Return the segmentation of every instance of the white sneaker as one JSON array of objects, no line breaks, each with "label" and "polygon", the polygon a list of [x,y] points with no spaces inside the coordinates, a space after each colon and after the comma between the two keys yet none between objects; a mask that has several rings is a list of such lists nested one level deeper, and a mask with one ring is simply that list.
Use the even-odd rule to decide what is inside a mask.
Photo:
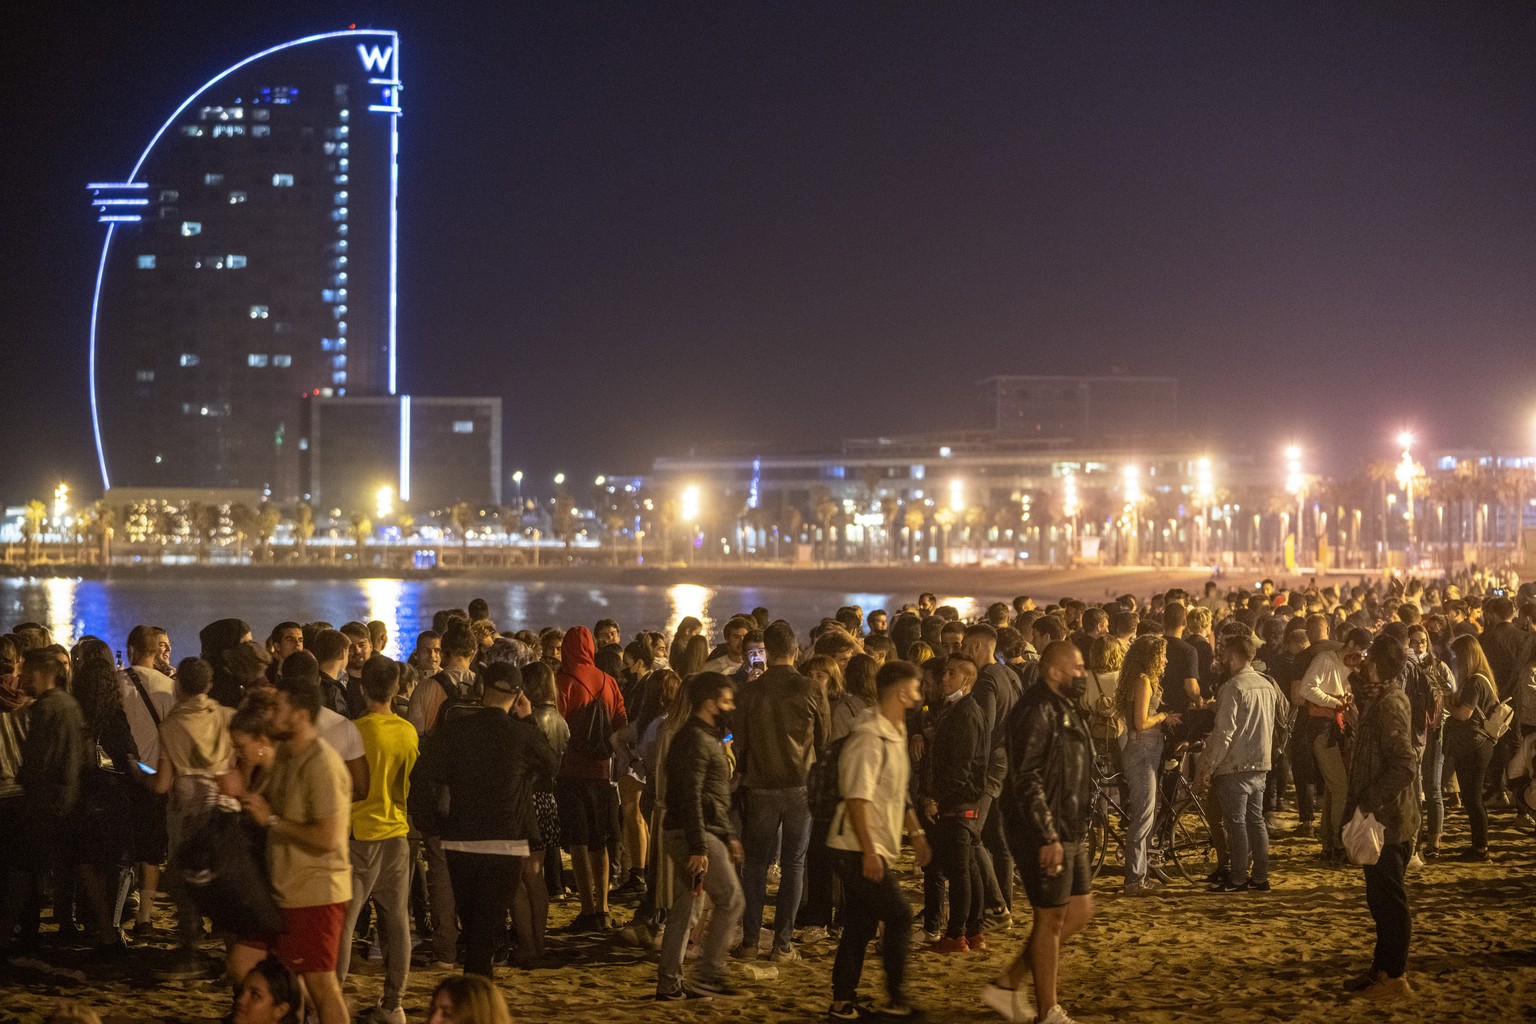
[{"label": "white sneaker", "polygon": [[982,991],[982,997],[985,1004],[1001,1016],[1004,1020],[1018,1024],[1032,1024],[1035,1020],[1035,1010],[1023,988],[1007,989],[990,982]]},{"label": "white sneaker", "polygon": [[1070,1018],[1059,1003],[1039,1018],[1037,1024],[1077,1024],[1074,1020]]},{"label": "white sneaker", "polygon": [[1417,850],[1415,850],[1406,866],[1407,870],[1416,871],[1423,869],[1425,864]]},{"label": "white sneaker", "polygon": [[375,1008],[374,1020],[380,1024],[406,1024],[407,1020],[403,1006],[398,1006],[392,1010],[385,1010],[381,1007]]}]

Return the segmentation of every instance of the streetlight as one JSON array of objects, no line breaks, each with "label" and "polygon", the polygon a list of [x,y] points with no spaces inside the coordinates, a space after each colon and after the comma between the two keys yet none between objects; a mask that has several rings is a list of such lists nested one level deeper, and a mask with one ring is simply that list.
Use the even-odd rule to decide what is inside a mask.
[{"label": "streetlight", "polygon": [[1063,514],[1069,520],[1070,528],[1067,547],[1068,565],[1072,564],[1073,550],[1077,535],[1077,518],[1081,510],[1074,469],[1066,467],[1063,471]]},{"label": "streetlight", "polygon": [[1395,474],[1399,485],[1405,490],[1406,508],[1407,540],[1409,551],[1410,570],[1412,563],[1412,550],[1414,543],[1414,479],[1422,469],[1413,462],[1411,448],[1415,439],[1411,431],[1405,430],[1399,433],[1397,440],[1402,450],[1401,457]]},{"label": "streetlight", "polygon": [[1195,486],[1194,490],[1197,503],[1200,510],[1200,553],[1202,562],[1208,561],[1208,545],[1209,509],[1214,500],[1215,493],[1212,460],[1207,456],[1203,456],[1196,460]]},{"label": "streetlight", "polygon": [[1140,467],[1134,464],[1127,464],[1122,469],[1125,510],[1122,519],[1122,532],[1125,526],[1130,526],[1130,532],[1127,549],[1127,561],[1134,564],[1138,559],[1137,544],[1139,537],[1139,514],[1137,508],[1143,497],[1140,482]]},{"label": "streetlight", "polygon": [[949,489],[949,502],[951,510],[957,513],[964,512],[966,505],[964,483],[958,478],[950,480]]},{"label": "streetlight", "polygon": [[386,484],[378,489],[375,496],[376,502],[376,517],[381,520],[391,516],[393,509],[394,490]]},{"label": "streetlight", "polygon": [[554,484],[558,487],[564,484],[566,477],[565,472],[557,472],[553,479]]},{"label": "streetlight", "polygon": [[520,513],[523,505],[522,483],[524,476],[523,470],[518,469],[512,475],[512,480],[516,486]]},{"label": "streetlight", "polygon": [[1285,448],[1286,466],[1286,490],[1297,498],[1297,511],[1295,525],[1295,555],[1298,565],[1302,548],[1303,536],[1304,508],[1306,497],[1306,477],[1303,471],[1301,461],[1302,451],[1299,445],[1291,444]]},{"label": "streetlight", "polygon": [[601,488],[606,484],[607,480],[606,475],[598,475],[594,481],[594,486]]},{"label": "streetlight", "polygon": [[69,489],[67,484],[61,482],[55,488],[54,495],[53,516],[57,524],[61,526],[70,509],[68,497]]}]

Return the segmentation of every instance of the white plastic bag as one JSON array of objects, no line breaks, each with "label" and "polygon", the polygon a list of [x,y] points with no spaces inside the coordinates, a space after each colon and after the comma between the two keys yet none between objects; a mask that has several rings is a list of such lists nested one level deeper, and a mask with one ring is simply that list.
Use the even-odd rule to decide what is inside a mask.
[{"label": "white plastic bag", "polygon": [[1384,845],[1385,827],[1373,814],[1369,815],[1364,814],[1357,808],[1351,820],[1343,826],[1342,839],[1345,850],[1351,861],[1358,865],[1369,865],[1377,863]]}]

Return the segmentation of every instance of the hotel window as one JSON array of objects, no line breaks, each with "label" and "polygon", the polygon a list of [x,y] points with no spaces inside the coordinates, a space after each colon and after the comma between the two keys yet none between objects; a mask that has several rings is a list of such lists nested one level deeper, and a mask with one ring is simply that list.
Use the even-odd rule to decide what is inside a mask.
[{"label": "hotel window", "polygon": [[251,305],[249,308],[249,315],[251,319],[267,319],[269,315],[269,307],[266,305]]},{"label": "hotel window", "polygon": [[230,192],[228,200],[231,205],[241,204],[246,202],[248,197],[246,191],[237,191]]},{"label": "hotel window", "polygon": [[210,172],[204,174],[204,184],[208,186],[219,186],[223,184],[225,177],[223,173]]},{"label": "hotel window", "polygon": [[175,190],[162,190],[159,194],[159,201],[162,203],[174,202],[179,200],[179,191]]},{"label": "hotel window", "polygon": [[247,358],[247,363],[248,367],[266,367],[269,362],[269,356],[265,354],[250,353]]},{"label": "hotel window", "polygon": [[292,363],[292,356],[288,354],[277,354],[272,356],[272,365],[275,367],[291,367]]},{"label": "hotel window", "polygon": [[155,378],[155,374],[153,370],[139,370],[136,374],[136,379],[140,382],[153,382]]},{"label": "hotel window", "polygon": [[223,124],[216,124],[213,129],[213,138],[224,137],[244,136],[246,132],[245,125]]},{"label": "hotel window", "polygon": [[268,121],[270,117],[270,110],[258,107],[252,110],[252,120],[263,122]]},{"label": "hotel window", "polygon": [[199,125],[186,125],[181,128],[181,132],[184,136],[193,137],[200,137],[205,134],[203,128]]},{"label": "hotel window", "polygon": [[344,371],[337,371],[332,373],[332,380],[333,384],[341,385],[347,383],[347,373]]},{"label": "hotel window", "polygon": [[199,365],[199,358],[196,354],[186,353],[181,353],[179,360],[179,365],[183,367],[193,367]]},{"label": "hotel window", "polygon": [[155,269],[156,265],[156,256],[152,254],[142,254],[137,256],[136,264],[138,269]]},{"label": "hotel window", "polygon": [[251,127],[250,134],[254,137],[269,137],[271,133],[271,129],[269,125],[255,125]]},{"label": "hotel window", "polygon": [[290,173],[277,173],[272,176],[272,185],[275,187],[293,187],[294,183],[294,175]]},{"label": "hotel window", "polygon": [[453,432],[457,434],[468,434],[473,433],[474,427],[473,421],[465,420],[457,420],[453,422]]},{"label": "hotel window", "polygon": [[188,221],[182,221],[180,228],[180,234],[184,237],[190,237],[200,234],[202,230],[202,226],[200,222]]},{"label": "hotel window", "polygon": [[224,257],[227,268],[232,269],[244,269],[247,265],[247,257],[243,255],[229,255]]}]

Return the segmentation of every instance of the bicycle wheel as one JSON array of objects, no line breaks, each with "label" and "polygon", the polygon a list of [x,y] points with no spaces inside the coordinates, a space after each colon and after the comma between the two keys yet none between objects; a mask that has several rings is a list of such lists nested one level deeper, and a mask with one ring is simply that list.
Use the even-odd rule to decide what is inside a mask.
[{"label": "bicycle wheel", "polygon": [[1090,877],[1096,879],[1105,861],[1107,847],[1110,841],[1111,830],[1108,821],[1108,814],[1103,801],[1096,801],[1089,823],[1087,837],[1090,868]]},{"label": "bicycle wheel", "polygon": [[1165,861],[1171,861],[1182,877],[1191,884],[1202,884],[1216,867],[1218,859],[1210,825],[1204,808],[1200,801],[1181,786],[1173,805],[1171,839],[1166,851]]}]

